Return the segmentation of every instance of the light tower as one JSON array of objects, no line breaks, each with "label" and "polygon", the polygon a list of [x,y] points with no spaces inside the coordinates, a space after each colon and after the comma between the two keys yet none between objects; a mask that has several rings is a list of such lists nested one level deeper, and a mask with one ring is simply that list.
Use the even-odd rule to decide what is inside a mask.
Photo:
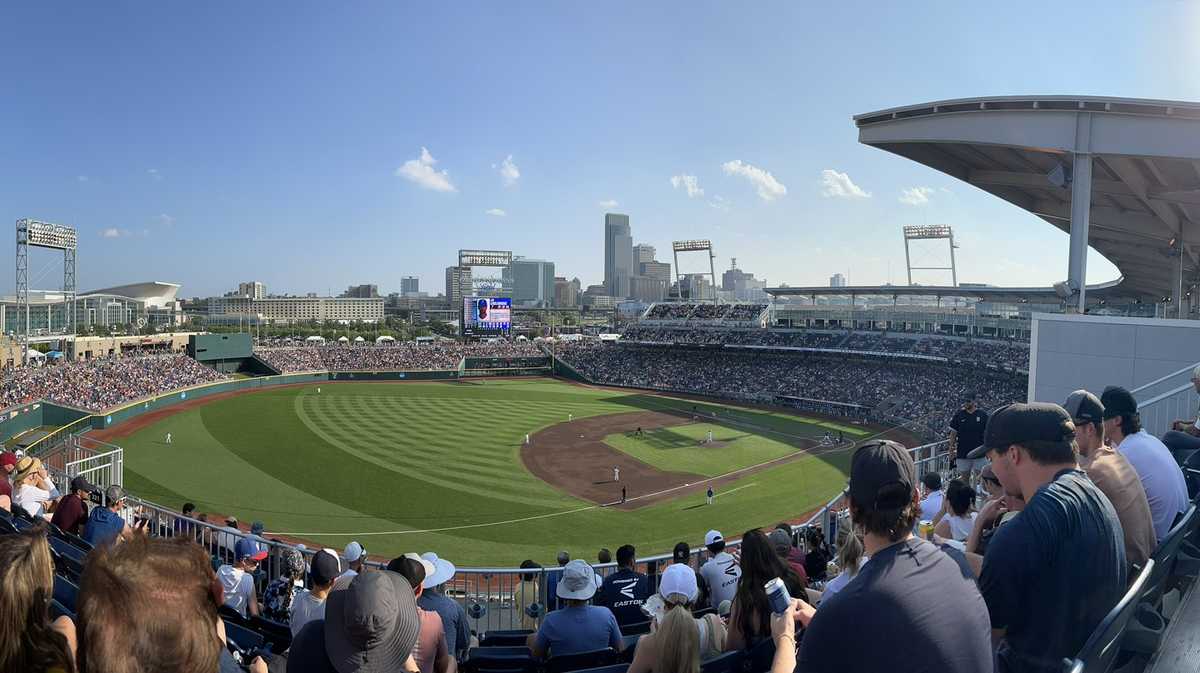
[{"label": "light tower", "polygon": [[[907,272],[908,285],[912,286],[912,270],[951,271],[952,286],[957,287],[957,277],[954,251],[957,246],[954,241],[952,227],[948,225],[915,225],[903,227]],[[949,266],[933,267],[914,267],[911,262],[910,251],[910,240],[929,240],[948,240],[949,246]]]},{"label": "light tower", "polygon": [[717,301],[715,274],[715,254],[710,240],[685,240],[672,242],[675,266],[676,278],[677,285],[685,275],[698,275],[702,276],[707,274],[681,274],[678,259],[679,252],[708,252],[710,270],[709,275],[714,294],[713,301]]},{"label": "light tower", "polygon": [[[63,327],[61,332],[55,332],[53,319],[47,321],[47,334],[60,333],[65,336],[75,334],[75,249],[78,239],[74,227],[28,219],[17,220],[17,304],[25,313],[24,318],[17,321],[17,338],[21,345],[21,364],[26,363],[29,359],[30,312],[29,307],[29,248],[47,248],[51,250],[63,250]],[[46,310],[49,317],[50,306],[46,305]]]}]

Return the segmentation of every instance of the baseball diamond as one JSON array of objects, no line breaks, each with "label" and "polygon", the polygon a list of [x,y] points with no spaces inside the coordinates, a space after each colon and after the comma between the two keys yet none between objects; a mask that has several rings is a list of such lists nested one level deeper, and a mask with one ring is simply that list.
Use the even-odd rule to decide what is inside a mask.
[{"label": "baseball diamond", "polygon": [[[849,445],[811,450],[830,428],[856,440],[872,434],[867,428],[769,409],[742,407],[644,393],[584,386],[548,379],[491,379],[480,382],[328,383],[318,395],[315,385],[290,386],[192,401],[143,416],[96,434],[125,446],[126,486],[154,502],[174,507],[190,500],[214,515],[269,521],[272,535],[338,547],[355,538],[379,555],[434,548],[464,564],[494,565],[548,557],[560,548],[593,549],[621,539],[646,550],[667,550],[680,539],[699,539],[710,527],[738,529],[797,517],[830,499],[843,485]],[[714,506],[705,506],[704,491],[711,484],[718,490]],[[695,440],[711,430],[716,440],[702,446]],[[612,482],[614,465],[620,466],[621,482]],[[620,503],[622,485],[628,501]]]}]

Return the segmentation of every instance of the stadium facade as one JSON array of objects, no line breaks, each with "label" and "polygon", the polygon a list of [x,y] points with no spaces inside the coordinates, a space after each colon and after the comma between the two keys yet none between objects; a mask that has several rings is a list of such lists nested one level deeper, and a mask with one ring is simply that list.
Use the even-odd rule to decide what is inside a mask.
[{"label": "stadium facade", "polygon": [[[78,331],[86,331],[94,325],[109,328],[128,326],[142,326],[169,327],[183,323],[183,312],[177,296],[180,285],[172,283],[149,281],[96,290],[78,294],[74,301],[75,323]],[[67,304],[62,291],[30,291],[30,336],[59,333],[67,329]],[[4,334],[17,334],[22,327],[24,312],[14,295],[0,297],[0,321],[4,326]]]},{"label": "stadium facade", "polygon": [[316,296],[294,297],[267,297],[256,299],[243,296],[209,298],[208,324],[236,324],[260,320],[269,323],[289,324],[298,322],[315,321],[378,322],[384,319],[384,298],[324,297]]}]

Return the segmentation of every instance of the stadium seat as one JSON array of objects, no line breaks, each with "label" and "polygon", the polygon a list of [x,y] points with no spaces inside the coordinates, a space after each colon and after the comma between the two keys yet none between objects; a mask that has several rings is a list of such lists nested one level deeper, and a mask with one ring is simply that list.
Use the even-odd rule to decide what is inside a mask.
[{"label": "stadium seat", "polygon": [[740,650],[736,650],[719,655],[701,663],[700,673],[741,673],[743,667],[747,661],[745,652]]},{"label": "stadium seat", "polygon": [[610,666],[617,663],[617,652],[610,647],[596,650],[550,657],[546,662],[544,667],[545,673],[566,673],[578,670]]},{"label": "stadium seat", "polygon": [[82,574],[84,561],[86,554],[81,550],[60,539],[52,537],[48,539],[56,569],[71,578],[77,580]]},{"label": "stadium seat", "polygon": [[48,525],[49,529],[49,533],[51,537],[60,539],[85,552],[91,551],[95,546],[76,535],[64,531],[52,523]]},{"label": "stadium seat", "polygon": [[232,622],[242,626],[249,627],[249,620],[233,608],[226,605],[219,605],[218,612],[219,617],[227,622]]},{"label": "stadium seat", "polygon": [[76,616],[74,611],[68,609],[56,600],[51,599],[49,606],[50,619],[56,619],[61,616],[66,616],[74,621]]},{"label": "stadium seat", "polygon": [[528,648],[522,647],[489,647],[487,648],[473,648],[469,651],[467,660],[463,663],[463,668],[466,673],[534,673],[538,667],[538,662],[533,657]]},{"label": "stadium seat", "polygon": [[58,602],[67,609],[74,612],[76,608],[77,597],[79,590],[77,585],[61,575],[56,574],[54,578],[53,593],[53,599]]},{"label": "stadium seat", "polygon": [[291,630],[289,625],[278,622],[259,616],[251,616],[248,621],[248,626],[262,635],[270,646],[273,652],[285,652],[290,646],[292,638]]},{"label": "stadium seat", "polygon": [[235,646],[241,653],[248,653],[262,649],[265,643],[264,637],[260,634],[246,627],[230,621],[227,619],[223,619],[225,627],[226,636],[227,640]]},{"label": "stadium seat", "polygon": [[1192,505],[1161,542],[1151,557],[1155,562],[1153,574],[1148,578],[1140,601],[1150,604],[1155,610],[1159,612],[1162,595],[1167,591],[1166,585],[1174,570],[1175,561],[1181,546],[1195,519],[1197,510],[1196,506]]},{"label": "stadium seat", "polygon": [[619,661],[623,663],[631,663],[635,654],[638,641],[641,639],[642,635],[626,635],[622,637],[623,647],[618,656]]},{"label": "stadium seat", "polygon": [[514,646],[524,646],[527,641],[527,637],[533,633],[533,630],[525,629],[519,629],[515,630],[496,630],[485,632],[480,640],[480,647]]},{"label": "stadium seat", "polygon": [[1118,656],[1122,650],[1122,643],[1132,618],[1141,604],[1139,599],[1146,590],[1146,586],[1155,570],[1156,563],[1153,559],[1148,562],[1124,596],[1110,611],[1093,632],[1075,658],[1063,660],[1063,671],[1073,673],[1107,673],[1113,669]]},{"label": "stadium seat", "polygon": [[11,534],[19,532],[19,530],[14,524],[12,519],[0,515],[0,534]]},{"label": "stadium seat", "polygon": [[629,664],[627,663],[620,663],[609,666],[586,669],[582,669],[573,673],[624,673],[628,670]]}]

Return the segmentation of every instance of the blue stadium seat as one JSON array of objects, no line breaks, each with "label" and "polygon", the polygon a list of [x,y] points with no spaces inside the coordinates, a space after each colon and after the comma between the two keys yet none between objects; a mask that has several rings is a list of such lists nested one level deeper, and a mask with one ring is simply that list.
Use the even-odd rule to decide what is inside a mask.
[{"label": "blue stadium seat", "polygon": [[1146,586],[1155,570],[1156,562],[1151,558],[1124,596],[1095,629],[1075,659],[1063,659],[1063,671],[1070,673],[1107,673],[1112,670],[1122,649],[1122,643],[1131,620],[1141,603],[1139,599],[1146,590]]},{"label": "blue stadium seat", "polygon": [[1197,510],[1196,506],[1192,505],[1158,545],[1151,558],[1155,561],[1154,571],[1147,581],[1140,601],[1148,603],[1157,611],[1160,607],[1162,595],[1166,590],[1166,585],[1174,570],[1175,561],[1181,546],[1195,519]]},{"label": "blue stadium seat", "polygon": [[50,537],[48,540],[57,571],[64,573],[73,579],[81,577],[86,554],[81,550],[58,538]]},{"label": "blue stadium seat", "polygon": [[739,650],[735,650],[717,656],[701,663],[700,669],[701,673],[741,673],[743,667],[746,661],[746,652]]},{"label": "blue stadium seat", "polygon": [[270,646],[273,652],[285,652],[290,646],[292,638],[291,630],[289,625],[278,622],[259,616],[251,616],[248,621],[248,626],[262,635]]},{"label": "blue stadium seat", "polygon": [[53,599],[58,602],[67,609],[74,612],[76,608],[77,598],[79,590],[77,585],[61,575],[56,574],[54,578],[53,595]]},{"label": "blue stadium seat", "polygon": [[627,663],[620,663],[609,666],[587,669],[583,669],[574,673],[624,673],[628,670],[629,664]]},{"label": "blue stadium seat", "polygon": [[467,673],[534,673],[538,668],[538,663],[527,647],[488,647],[486,648],[473,648],[469,651],[467,660],[463,663],[463,670]]},{"label": "blue stadium seat", "polygon": [[480,640],[480,647],[513,646],[525,646],[527,639],[534,631],[527,629],[519,629],[515,630],[496,630],[485,632]]},{"label": "blue stadium seat", "polygon": [[11,534],[19,532],[19,530],[10,518],[4,516],[0,516],[0,534]]},{"label": "blue stadium seat", "polygon": [[648,634],[650,631],[650,621],[645,621],[622,625],[620,627],[621,633],[626,636],[633,635],[639,635]]},{"label": "blue stadium seat", "polygon": [[74,621],[76,616],[74,611],[68,609],[56,600],[51,599],[49,606],[50,619],[56,619],[61,616],[66,616]]},{"label": "blue stadium seat", "polygon": [[642,635],[626,635],[622,637],[623,647],[618,656],[619,661],[625,663],[631,663],[635,655],[637,643],[641,639]]},{"label": "blue stadium seat", "polygon": [[246,627],[230,621],[223,618],[227,640],[235,646],[241,653],[249,653],[263,648],[265,641],[264,637],[260,634]]},{"label": "blue stadium seat", "polygon": [[596,650],[550,657],[546,662],[544,667],[545,673],[566,673],[583,669],[606,667],[617,663],[617,652],[610,647]]}]

